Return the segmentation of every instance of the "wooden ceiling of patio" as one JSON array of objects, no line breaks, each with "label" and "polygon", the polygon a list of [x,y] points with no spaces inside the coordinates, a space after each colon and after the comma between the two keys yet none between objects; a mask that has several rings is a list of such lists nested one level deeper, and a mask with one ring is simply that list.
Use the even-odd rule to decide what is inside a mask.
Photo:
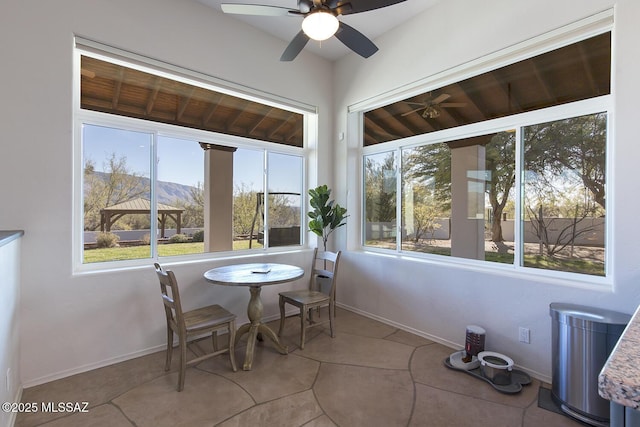
[{"label": "wooden ceiling of patio", "polygon": [[90,57],[81,56],[81,108],[164,123],[301,147],[303,146],[303,115],[289,111],[144,72]]},{"label": "wooden ceiling of patio", "polygon": [[[610,93],[610,74],[611,40],[610,33],[605,33],[577,43],[564,47],[436,89],[429,93],[425,93],[372,110],[365,114],[365,146],[496,118],[603,95]],[[413,112],[419,105],[414,104],[436,99],[444,94],[449,95],[441,104],[456,103],[457,107],[437,108],[439,115],[435,117],[423,117],[424,108]]]},{"label": "wooden ceiling of patio", "polygon": [[[610,93],[610,71],[611,37],[609,32],[586,40],[400,101],[366,112],[364,120],[364,146],[551,106]],[[81,65],[81,108],[104,112],[301,147],[303,146],[303,115],[114,64],[83,55]],[[423,102],[435,99],[443,94],[449,95],[441,104],[456,103],[460,106],[451,108],[437,107],[438,117],[423,117],[423,110],[411,111],[416,109],[414,102]]]}]

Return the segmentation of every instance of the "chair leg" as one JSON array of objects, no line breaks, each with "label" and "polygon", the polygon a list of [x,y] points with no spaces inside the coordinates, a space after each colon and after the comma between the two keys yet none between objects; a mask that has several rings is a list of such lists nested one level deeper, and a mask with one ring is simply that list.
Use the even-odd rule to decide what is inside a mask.
[{"label": "chair leg", "polygon": [[229,356],[232,369],[235,373],[237,370],[235,356],[235,321],[231,321],[229,324],[229,334],[228,332],[229,340],[228,346],[229,352]]},{"label": "chair leg", "polygon": [[285,303],[284,299],[281,295],[279,299],[280,317],[280,321],[278,333],[278,336],[281,336],[284,328],[285,316]]},{"label": "chair leg", "polygon": [[213,350],[214,352],[218,351],[218,331],[216,330],[215,329],[212,333],[212,340]]},{"label": "chair leg", "polygon": [[334,305],[330,303],[328,307],[329,311],[329,315],[330,331],[331,337],[334,338],[335,336],[334,334],[333,319],[335,316],[335,309]]},{"label": "chair leg", "polygon": [[169,327],[167,327],[167,348],[166,352],[165,371],[169,371],[171,366],[172,357],[173,345],[173,330]]},{"label": "chair leg", "polygon": [[303,350],[304,348],[306,333],[306,323],[305,325],[306,320],[305,317],[307,314],[306,312],[308,311],[305,306],[300,307],[301,330],[301,334],[300,349]]},{"label": "chair leg", "polygon": [[184,385],[186,372],[187,350],[187,346],[186,337],[181,336],[179,340],[180,342],[180,363],[178,384],[177,391],[179,392],[184,389]]}]

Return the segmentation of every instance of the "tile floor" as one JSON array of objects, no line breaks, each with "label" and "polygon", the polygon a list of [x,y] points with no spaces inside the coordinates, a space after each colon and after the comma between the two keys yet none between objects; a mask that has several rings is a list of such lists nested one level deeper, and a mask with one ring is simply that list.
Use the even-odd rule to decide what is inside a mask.
[{"label": "tile floor", "polygon": [[[537,399],[540,382],[535,380],[516,395],[501,394],[486,383],[463,373],[446,368],[442,362],[453,350],[439,344],[345,310],[338,310],[335,339],[319,328],[310,331],[303,352],[298,347],[299,328],[297,318],[288,319],[283,340],[289,347],[289,355],[281,355],[266,341],[257,345],[252,371],[232,372],[226,355],[216,357],[187,370],[185,390],[179,393],[175,391],[177,379],[176,363],[170,372],[164,373],[164,351],[23,390],[22,402],[89,402],[87,413],[39,413],[19,414],[15,426],[81,426],[136,427],[185,426],[304,426],[308,427],[351,426],[452,426],[561,427],[582,425],[564,416],[539,408]],[[237,354],[238,367],[242,366],[245,345],[240,341]]]}]

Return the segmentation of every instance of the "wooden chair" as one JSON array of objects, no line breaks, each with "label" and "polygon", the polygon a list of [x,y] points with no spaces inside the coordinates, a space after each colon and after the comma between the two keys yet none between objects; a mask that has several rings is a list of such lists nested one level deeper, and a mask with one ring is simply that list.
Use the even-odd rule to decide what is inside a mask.
[{"label": "wooden chair", "polygon": [[[333,319],[335,315],[335,297],[338,266],[341,252],[334,253],[320,251],[316,248],[313,258],[309,288],[305,290],[283,292],[279,293],[280,323],[278,335],[282,335],[285,321],[285,304],[290,304],[299,308],[300,312],[294,316],[300,316],[301,333],[300,348],[304,350],[306,331],[307,329],[329,323],[331,336],[334,337]],[[328,319],[323,321],[316,321],[313,317],[314,308],[320,316],[320,307],[328,307]]]},{"label": "wooden chair", "polygon": [[[155,268],[159,279],[166,317],[167,327],[167,345],[165,371],[169,371],[172,359],[174,332],[178,337],[178,345],[180,352],[180,364],[177,390],[182,391],[184,387],[186,368],[217,355],[228,352],[231,365],[233,372],[237,371],[234,352],[235,332],[235,322],[236,316],[219,305],[211,305],[185,312],[182,309],[177,281],[173,272],[169,270],[163,270],[159,263],[154,263]],[[198,346],[196,342],[202,339],[203,334],[212,334],[213,352],[207,353]],[[217,332],[228,328],[228,348],[218,349]],[[187,344],[193,345],[189,348],[195,353],[197,357],[187,362]],[[199,336],[199,339],[192,339]]]}]

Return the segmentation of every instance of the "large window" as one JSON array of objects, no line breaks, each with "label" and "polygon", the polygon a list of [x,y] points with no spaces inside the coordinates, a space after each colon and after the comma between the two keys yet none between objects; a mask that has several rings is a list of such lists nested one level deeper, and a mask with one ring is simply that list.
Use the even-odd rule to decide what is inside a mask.
[{"label": "large window", "polygon": [[606,178],[605,162],[607,131],[607,116],[604,112],[523,127],[524,177],[522,196],[523,204],[523,240],[524,266],[599,275],[605,275],[605,247],[606,213],[605,198]]},{"label": "large window", "polygon": [[366,244],[386,248],[395,248],[397,240],[397,229],[396,212],[397,198],[396,169],[397,161],[395,152],[384,152],[366,156],[364,162],[365,174],[364,178],[365,184],[365,234]]},{"label": "large window", "polygon": [[79,173],[78,194],[78,246],[78,262],[87,264],[166,257],[187,256],[213,252],[260,251],[283,246],[303,245],[303,194],[305,154],[303,147],[303,112],[289,111],[266,100],[264,104],[237,94],[222,93],[189,81],[182,76],[173,79],[165,72],[155,74],[153,70],[140,67],[79,51],[80,101],[76,113]]},{"label": "large window", "polygon": [[513,263],[513,247],[504,243],[504,235],[513,236],[514,201],[513,188],[515,184],[515,132],[512,130],[443,143],[437,143],[402,149],[402,181],[403,227],[402,250],[508,263]]},{"label": "large window", "polygon": [[441,256],[550,271],[606,276],[606,158],[610,102],[611,35],[607,32],[444,87],[372,110],[364,114],[363,187],[363,242],[366,247],[429,256]]}]

